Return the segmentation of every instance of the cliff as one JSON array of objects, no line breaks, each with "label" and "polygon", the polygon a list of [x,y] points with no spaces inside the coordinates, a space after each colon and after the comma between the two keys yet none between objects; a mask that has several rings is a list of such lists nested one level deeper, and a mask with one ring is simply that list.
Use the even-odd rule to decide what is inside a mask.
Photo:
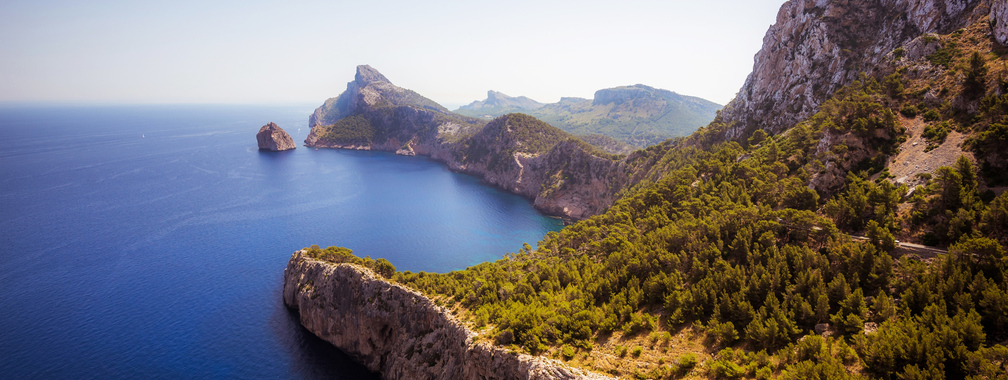
[{"label": "cliff", "polygon": [[474,342],[475,335],[444,309],[417,292],[382,279],[369,270],[352,264],[335,264],[313,259],[303,250],[293,254],[284,273],[283,297],[286,306],[297,311],[303,326],[316,335],[351,355],[371,370],[379,372],[385,379],[601,379],[605,377],[568,367],[557,361],[515,353],[481,342]]},{"label": "cliff", "polygon": [[295,149],[296,146],[293,140],[287,132],[274,123],[271,122],[261,127],[256,136],[259,150],[279,151]]},{"label": "cliff", "polygon": [[[890,70],[891,52],[900,47],[909,50],[914,40],[926,33],[947,33],[966,26],[991,12],[992,0],[793,0],[784,4],[779,11],[776,22],[766,33],[761,50],[756,54],[753,70],[733,101],[726,106],[721,115],[728,128],[722,132],[725,139],[747,138],[756,128],[773,133],[780,132],[811,116],[833,93],[857,79],[860,73],[875,74]],[[997,9],[1002,9],[1004,1],[1000,1]]]},{"label": "cliff", "polygon": [[310,118],[311,132],[305,142],[307,146],[333,148],[380,150],[406,155],[421,154],[445,163],[450,169],[474,175],[496,186],[531,199],[536,208],[553,215],[576,219],[582,219],[602,212],[613,202],[617,193],[629,184],[627,169],[619,157],[608,154],[563,131],[527,115],[509,114],[485,124],[480,120],[454,114],[413,92],[393,85],[387,78],[368,66],[359,66],[355,80],[349,83],[345,92],[326,101]]}]

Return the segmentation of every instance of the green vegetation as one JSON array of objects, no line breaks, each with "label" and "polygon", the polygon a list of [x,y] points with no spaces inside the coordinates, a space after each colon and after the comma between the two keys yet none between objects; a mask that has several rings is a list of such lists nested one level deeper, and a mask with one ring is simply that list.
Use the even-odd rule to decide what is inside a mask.
[{"label": "green vegetation", "polygon": [[937,66],[950,67],[953,59],[962,54],[958,48],[958,44],[954,41],[949,41],[944,43],[942,47],[932,54],[927,56],[927,59],[933,64]]},{"label": "green vegetation", "polygon": [[[1005,236],[1008,196],[1002,195],[986,206],[976,198],[976,170],[964,159],[954,168],[941,168],[931,184],[914,195],[915,222],[935,227],[945,220],[934,215],[953,216],[940,240],[952,243],[950,254],[925,262],[893,256],[893,231],[901,227],[895,210],[908,190],[884,179],[869,181],[866,173],[851,173],[836,194],[820,204],[820,195],[808,189],[809,171],[821,163],[814,149],[819,136],[830,131],[848,131],[879,144],[881,154],[892,149],[900,128],[876,81],[865,77],[824,103],[819,113],[783,136],[752,133],[745,147],[735,142],[701,143],[717,126],[699,132],[687,143],[637,153],[665,171],[663,177],[637,185],[606,212],[547,235],[534,251],[530,245],[501,260],[445,274],[398,272],[391,278],[430,295],[445,298],[467,310],[464,317],[478,327],[490,327],[494,342],[531,353],[556,352],[565,359],[587,351],[617,333],[624,338],[691,328],[704,332],[715,347],[723,347],[704,368],[711,377],[846,377],[859,373],[857,362],[869,377],[885,377],[892,373],[928,373],[949,376],[976,375],[1005,370],[1004,347],[997,344],[1006,336],[1008,301],[1006,244],[986,236]],[[509,132],[519,136],[560,139],[525,115],[509,115],[510,125],[529,124]],[[816,324],[829,323],[836,336],[824,339],[811,334]],[[868,242],[855,242],[840,231],[868,234]],[[638,349],[619,346],[614,354],[637,356]],[[871,321],[878,331],[866,334],[864,328]]]},{"label": "green vegetation", "polygon": [[[487,339],[519,351],[576,360],[598,348],[626,360],[649,360],[659,365],[633,373],[639,378],[674,378],[690,373],[717,378],[910,378],[999,378],[1008,373],[1008,235],[1008,191],[997,196],[983,184],[1004,173],[1008,143],[1008,96],[987,89],[987,59],[949,39],[929,60],[950,70],[965,64],[963,82],[944,83],[938,93],[980,103],[975,114],[947,103],[924,105],[920,83],[909,85],[899,72],[878,79],[864,75],[823,103],[815,115],[782,134],[772,135],[754,127],[733,142],[722,139],[729,126],[717,120],[689,137],[669,141],[632,153],[625,164],[648,173],[606,212],[547,235],[534,249],[529,245],[503,259],[444,274],[395,272],[391,279],[449,303]],[[912,189],[892,183],[885,165],[906,136],[896,112],[928,121],[923,137],[938,145],[957,127],[976,132],[966,145],[978,156],[979,168],[966,158],[917,178],[925,184]],[[490,123],[467,148],[469,157],[504,160],[516,152],[540,152],[569,138],[530,116],[511,114]],[[709,356],[701,366],[695,354],[653,360],[658,351],[641,342],[665,341],[699,333]],[[898,252],[897,234],[917,236],[926,244],[948,247],[948,252],[925,260]],[[839,168],[838,185],[818,191],[809,188],[815,174],[828,173],[829,165]],[[826,150],[820,146],[825,137],[836,138]],[[814,333],[821,324],[829,324],[825,335]],[[506,150],[492,151],[489,146],[507,146]]]},{"label": "green vegetation", "polygon": [[317,134],[323,139],[342,144],[356,144],[370,143],[375,140],[376,134],[376,129],[366,117],[359,115],[352,115],[341,119],[331,126],[318,127]]},{"label": "green vegetation", "polygon": [[318,245],[313,245],[305,249],[308,257],[319,260],[339,264],[343,263],[359,265],[369,269],[382,276],[388,278],[392,277],[396,273],[396,269],[388,260],[381,258],[376,260],[372,259],[368,256],[364,258],[360,258],[354,255],[352,251],[348,248],[331,246],[322,250]]},{"label": "green vegetation", "polygon": [[[703,99],[677,94],[673,92],[641,85],[599,90],[596,94],[596,99],[566,98],[557,103],[543,105],[526,98],[503,97],[498,93],[492,103],[489,96],[487,102],[501,105],[489,107],[485,105],[474,108],[476,104],[462,107],[454,112],[472,117],[498,116],[517,112],[529,114],[567,132],[581,136],[597,134],[607,136],[630,146],[641,147],[657,144],[669,138],[688,135],[712,120],[721,106]],[[612,153],[628,153],[628,151],[608,149],[609,144],[598,145],[593,141],[588,141]]]},{"label": "green vegetation", "polygon": [[514,153],[537,154],[544,153],[558,144],[565,141],[570,141],[576,144],[583,150],[596,156],[614,160],[621,157],[608,153],[538,119],[530,115],[514,113],[505,115],[493,120],[471,138],[464,141],[457,151],[463,158],[463,162],[485,162],[489,170],[495,170],[503,165],[509,165],[514,162]]}]

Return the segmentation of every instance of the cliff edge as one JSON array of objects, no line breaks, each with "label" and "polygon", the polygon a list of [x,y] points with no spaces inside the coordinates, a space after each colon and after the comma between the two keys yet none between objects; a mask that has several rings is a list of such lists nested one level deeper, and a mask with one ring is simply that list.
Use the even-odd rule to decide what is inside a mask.
[{"label": "cliff edge", "polygon": [[417,292],[382,279],[368,269],[350,264],[336,264],[313,259],[303,249],[293,254],[284,273],[283,299],[286,306],[298,312],[301,324],[314,334],[331,343],[386,379],[608,379],[603,376],[571,368],[554,360],[509,352],[486,343],[473,342],[474,333],[465,327],[448,311]]}]

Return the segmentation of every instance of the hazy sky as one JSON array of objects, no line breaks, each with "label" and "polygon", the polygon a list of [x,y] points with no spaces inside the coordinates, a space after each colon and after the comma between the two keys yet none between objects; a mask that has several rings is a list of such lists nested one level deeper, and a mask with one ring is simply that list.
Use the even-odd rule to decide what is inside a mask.
[{"label": "hazy sky", "polygon": [[451,108],[485,97],[490,88],[513,96],[525,95],[542,102],[555,102],[562,96],[591,97],[597,89],[641,83],[707,99],[723,104],[732,99],[752,69],[753,59],[783,0],[633,1],[376,1],[94,1],[0,0],[0,102],[221,103],[318,103],[343,91],[358,64],[370,64],[399,86],[412,89]]}]

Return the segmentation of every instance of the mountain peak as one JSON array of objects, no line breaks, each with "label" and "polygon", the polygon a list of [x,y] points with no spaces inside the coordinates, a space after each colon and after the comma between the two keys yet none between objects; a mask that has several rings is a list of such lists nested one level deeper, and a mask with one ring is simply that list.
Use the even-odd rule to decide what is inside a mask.
[{"label": "mountain peak", "polygon": [[378,71],[372,67],[368,65],[359,65],[356,70],[355,81],[362,86],[365,86],[371,83],[376,82],[387,82],[391,83],[387,78]]},{"label": "mountain peak", "polygon": [[496,103],[499,95],[503,95],[503,98],[508,98],[508,96],[502,93],[492,90],[488,90],[487,95],[487,103]]}]

